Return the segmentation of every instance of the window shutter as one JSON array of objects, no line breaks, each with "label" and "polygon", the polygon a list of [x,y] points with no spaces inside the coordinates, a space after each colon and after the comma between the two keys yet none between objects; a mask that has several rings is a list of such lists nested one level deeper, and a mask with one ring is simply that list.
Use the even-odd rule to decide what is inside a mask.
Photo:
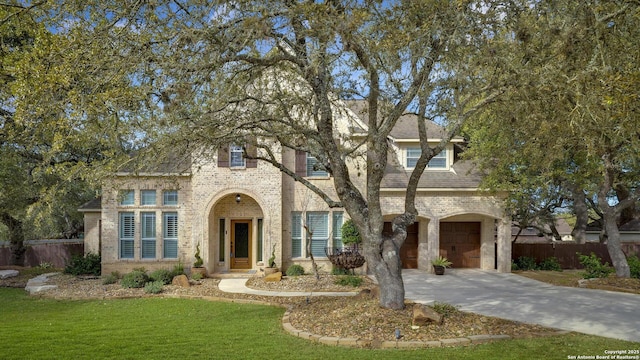
[{"label": "window shutter", "polygon": [[[249,157],[253,157],[257,156],[257,147],[250,142],[246,146],[246,150],[247,154]],[[247,158],[246,161],[246,168],[257,168],[257,159],[251,159]]]},{"label": "window shutter", "polygon": [[298,150],[296,150],[295,155],[295,174],[304,177],[307,175],[306,152]]},{"label": "window shutter", "polygon": [[229,147],[230,146],[226,145],[221,147],[218,150],[218,167],[229,167]]}]

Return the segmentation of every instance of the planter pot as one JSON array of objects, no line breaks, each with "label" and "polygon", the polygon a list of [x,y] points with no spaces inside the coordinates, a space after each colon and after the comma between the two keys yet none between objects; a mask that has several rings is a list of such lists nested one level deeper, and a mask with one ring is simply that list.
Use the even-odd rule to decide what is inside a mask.
[{"label": "planter pot", "polygon": [[264,268],[264,274],[265,276],[279,272],[279,268],[275,267],[273,268],[269,267],[266,267],[268,268]]},{"label": "planter pot", "polygon": [[201,274],[203,278],[207,277],[206,270],[206,268],[202,267],[192,267],[191,269],[191,273],[192,275],[196,273],[197,273]]},{"label": "planter pot", "polygon": [[433,265],[435,275],[443,275],[445,271],[445,267],[443,266],[437,265]]}]

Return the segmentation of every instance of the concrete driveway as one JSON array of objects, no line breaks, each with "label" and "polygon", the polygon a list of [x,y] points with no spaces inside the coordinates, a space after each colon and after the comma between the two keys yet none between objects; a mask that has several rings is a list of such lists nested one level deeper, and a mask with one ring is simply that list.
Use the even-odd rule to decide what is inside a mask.
[{"label": "concrete driveway", "polygon": [[475,269],[447,269],[445,275],[438,276],[417,270],[403,270],[406,298],[421,303],[442,302],[458,306],[462,310],[512,320],[543,325],[548,327],[625,340],[640,342],[640,295],[597,290],[555,286],[516,275]]}]

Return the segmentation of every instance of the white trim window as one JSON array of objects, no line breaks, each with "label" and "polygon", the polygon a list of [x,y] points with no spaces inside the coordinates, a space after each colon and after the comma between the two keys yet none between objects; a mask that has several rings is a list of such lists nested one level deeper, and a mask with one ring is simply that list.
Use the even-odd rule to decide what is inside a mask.
[{"label": "white trim window", "polygon": [[291,254],[292,258],[298,258],[302,257],[302,243],[303,245],[302,236],[302,214],[299,212],[292,212],[292,228],[291,232],[292,250]]},{"label": "white trim window", "polygon": [[324,170],[318,168],[316,165],[318,162],[317,158],[316,158],[308,153],[306,155],[306,176],[309,177],[328,177],[328,172]]},{"label": "white trim window", "polygon": [[245,158],[243,156],[244,151],[242,146],[231,144],[229,150],[229,166],[232,168],[245,168],[246,166]]},{"label": "white trim window", "polygon": [[144,206],[155,206],[156,204],[156,190],[141,190],[141,195],[140,193],[141,199],[141,205]]},{"label": "white trim window", "polygon": [[156,257],[156,216],[155,212],[143,212],[140,214],[141,218],[141,259],[152,259]]},{"label": "white trim window", "polygon": [[178,191],[176,190],[164,190],[163,193],[163,205],[166,206],[177,206],[178,204]]},{"label": "white trim window", "polygon": [[343,224],[343,212],[337,211],[332,214],[333,219],[332,220],[332,225],[333,231],[332,236],[333,244],[333,248],[343,248],[344,246],[342,242],[342,235],[341,228]]},{"label": "white trim window", "polygon": [[[428,169],[447,169],[447,150],[443,149],[440,153],[436,155],[431,159],[427,165]],[[407,169],[414,169],[421,154],[421,149],[414,147],[406,148],[406,160],[405,165]]]},{"label": "white trim window", "polygon": [[134,247],[135,225],[135,216],[133,212],[119,212],[119,246],[120,258],[125,259],[130,259],[134,258]]},{"label": "white trim window", "polygon": [[178,257],[178,216],[177,212],[164,212],[163,215],[163,258],[169,258],[174,259]]},{"label": "white trim window", "polygon": [[311,235],[310,239],[311,243],[311,252],[315,258],[326,257],[325,249],[328,245],[329,235],[329,218],[327,212],[307,212],[306,217],[306,224]]}]

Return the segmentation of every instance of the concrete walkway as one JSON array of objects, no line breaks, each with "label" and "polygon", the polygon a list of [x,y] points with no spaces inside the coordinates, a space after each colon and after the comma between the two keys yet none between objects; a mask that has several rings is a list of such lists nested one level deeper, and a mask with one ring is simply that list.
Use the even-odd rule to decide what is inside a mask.
[{"label": "concrete walkway", "polygon": [[447,269],[445,275],[438,276],[417,270],[403,270],[406,298],[422,303],[442,302],[458,306],[461,310],[491,316],[528,323],[540,324],[548,327],[625,340],[640,342],[640,295],[597,290],[555,286],[513,274],[507,274],[474,269]]}]

